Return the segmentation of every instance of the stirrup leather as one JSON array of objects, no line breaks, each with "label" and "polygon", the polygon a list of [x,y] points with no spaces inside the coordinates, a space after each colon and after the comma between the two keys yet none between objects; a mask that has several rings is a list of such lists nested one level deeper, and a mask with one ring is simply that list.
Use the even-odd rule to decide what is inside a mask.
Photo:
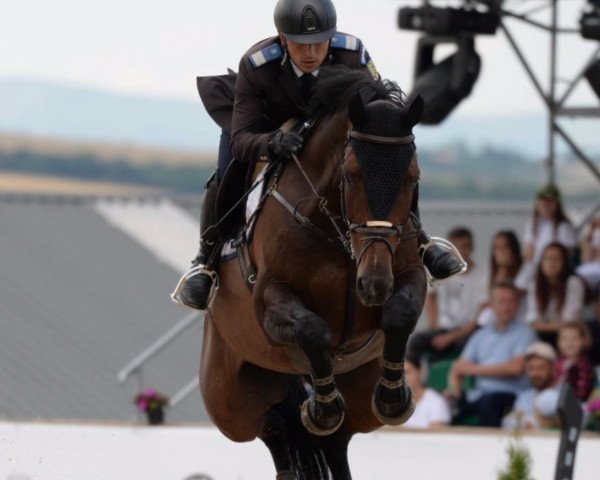
[{"label": "stirrup leather", "polygon": [[176,286],[174,290],[170,295],[171,301],[177,305],[187,307],[183,302],[180,295],[186,281],[191,278],[200,274],[204,274],[210,277],[212,283],[207,302],[207,308],[210,307],[214,299],[219,288],[219,277],[215,270],[207,270],[205,265],[201,264],[193,267],[183,274]]},{"label": "stirrup leather", "polygon": [[457,273],[453,274],[446,278],[441,280],[432,276],[426,266],[424,264],[427,280],[429,285],[432,286],[438,285],[455,276],[463,273],[467,270],[468,266],[466,262],[452,243],[445,239],[440,237],[429,237],[429,241],[426,243],[419,246],[418,253],[422,260],[423,259],[426,251],[430,246],[437,245],[443,249],[452,254],[458,259],[461,265],[461,269]]}]

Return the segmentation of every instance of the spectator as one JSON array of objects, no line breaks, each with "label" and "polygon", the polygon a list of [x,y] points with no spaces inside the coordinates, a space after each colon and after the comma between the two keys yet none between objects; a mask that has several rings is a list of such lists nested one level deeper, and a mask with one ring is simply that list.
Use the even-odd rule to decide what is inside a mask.
[{"label": "spectator", "polygon": [[525,429],[533,429],[558,425],[557,410],[559,395],[559,388],[556,384],[555,363],[557,356],[553,347],[546,343],[538,341],[530,345],[525,352],[525,372],[532,387],[518,394],[513,409],[502,421],[502,427],[509,429],[514,429],[518,427]]},{"label": "spectator", "polygon": [[591,332],[592,342],[591,340],[590,357],[591,362],[595,365],[600,365],[600,288],[596,294],[595,313],[594,318],[587,323],[588,328]]},{"label": "spectator", "polygon": [[518,287],[524,290],[528,289],[542,256],[543,251],[547,245],[556,241],[571,250],[576,246],[576,235],[571,223],[565,214],[562,206],[560,193],[557,187],[553,185],[547,185],[537,191],[533,214],[526,226],[524,237],[524,258],[525,262],[515,282]]},{"label": "spectator", "polygon": [[557,242],[552,242],[544,248],[541,262],[537,270],[534,283],[530,287],[528,292],[526,320],[544,341],[556,345],[556,335],[562,322],[580,320],[584,303],[585,289],[583,281],[574,274],[569,262],[569,255],[566,247]]},{"label": "spectator", "polygon": [[577,397],[583,402],[587,401],[594,386],[595,376],[594,369],[586,353],[586,346],[589,342],[589,333],[583,323],[577,322],[569,322],[561,325],[558,334],[558,342],[559,358],[556,363],[556,371],[557,381],[561,383],[565,382],[569,383]]},{"label": "spectator", "polygon": [[523,262],[519,241],[515,233],[511,230],[501,230],[496,233],[492,239],[490,259],[490,287],[495,284],[501,282],[514,282]]},{"label": "spectator", "polygon": [[409,428],[425,428],[438,427],[446,425],[450,422],[451,418],[449,407],[444,398],[439,393],[432,389],[426,388],[424,384],[426,375],[425,370],[421,368],[421,364],[418,358],[411,357],[407,357],[404,364],[406,381],[413,393],[416,403],[415,411],[410,418],[403,426]]},{"label": "spectator", "polygon": [[[497,321],[480,329],[469,339],[459,359],[453,364],[448,377],[449,397],[457,402],[459,415],[477,415],[481,426],[498,427],[504,414],[511,409],[516,395],[527,388],[527,380],[524,374],[524,357],[526,349],[535,339],[535,334],[527,325],[517,319],[520,294],[517,288],[509,283],[499,283],[493,287],[491,297],[491,306]],[[461,386],[465,376],[474,376],[475,383],[472,389],[462,393]]]},{"label": "spectator", "polygon": [[474,245],[472,233],[467,228],[459,227],[448,232],[448,238],[455,246],[469,266],[464,274],[453,277],[441,284],[430,289],[426,301],[425,308],[428,319],[428,330],[415,333],[411,338],[408,349],[411,356],[419,358],[425,350],[433,350],[447,356],[455,352],[459,352],[472,332],[477,328],[476,320],[487,299],[485,271],[473,261],[472,256]]},{"label": "spectator", "polygon": [[[490,261],[490,287],[496,283],[503,282],[514,282],[523,262],[520,245],[517,237],[513,231],[509,230],[503,230],[496,233],[492,239]],[[494,322],[495,320],[491,308],[487,305],[478,317],[477,322],[480,327]],[[521,302],[520,315],[524,315],[525,301]]]},{"label": "spectator", "polygon": [[581,244],[581,264],[577,269],[577,274],[581,276],[587,284],[591,292],[596,292],[600,290],[600,214],[590,221],[586,228]]}]

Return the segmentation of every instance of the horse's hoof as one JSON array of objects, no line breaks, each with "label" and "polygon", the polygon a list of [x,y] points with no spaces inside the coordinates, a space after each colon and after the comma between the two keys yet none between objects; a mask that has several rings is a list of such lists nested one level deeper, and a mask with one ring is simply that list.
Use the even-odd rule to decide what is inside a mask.
[{"label": "horse's hoof", "polygon": [[397,407],[387,406],[386,412],[380,412],[380,406],[376,399],[376,391],[373,396],[371,404],[372,412],[379,422],[385,425],[396,426],[405,423],[413,414],[416,405],[412,391],[409,387],[405,387],[410,394],[409,400],[398,408]]},{"label": "horse's hoof", "polygon": [[343,422],[344,421],[345,413],[343,409],[339,415],[339,420],[331,426],[321,426],[317,424],[310,414],[310,406],[311,398],[307,398],[303,403],[301,409],[301,420],[306,429],[311,433],[318,436],[325,436],[330,435],[337,431]]}]

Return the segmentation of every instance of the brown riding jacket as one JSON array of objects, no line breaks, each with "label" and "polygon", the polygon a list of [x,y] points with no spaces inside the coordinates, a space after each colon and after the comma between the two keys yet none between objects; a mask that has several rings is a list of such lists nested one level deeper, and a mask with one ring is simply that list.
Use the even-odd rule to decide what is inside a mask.
[{"label": "brown riding jacket", "polygon": [[[231,152],[238,161],[249,163],[259,160],[266,161],[269,155],[268,144],[272,133],[290,118],[301,115],[302,108],[306,106],[301,97],[299,80],[293,69],[289,58],[282,48],[279,37],[271,37],[256,44],[245,53],[240,62],[234,92],[230,92],[234,78],[232,74],[219,77],[207,77],[198,80],[198,86],[202,99],[209,114],[227,133],[231,133]],[[368,69],[375,78],[379,76],[367,51],[358,38],[337,32],[332,39],[329,53],[323,65],[344,65],[353,69]]]}]

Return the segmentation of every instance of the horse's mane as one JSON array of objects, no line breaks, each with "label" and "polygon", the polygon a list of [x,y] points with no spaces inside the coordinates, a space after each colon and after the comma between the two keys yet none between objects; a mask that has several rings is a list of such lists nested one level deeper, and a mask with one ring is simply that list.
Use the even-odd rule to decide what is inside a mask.
[{"label": "horse's mane", "polygon": [[338,112],[346,108],[353,94],[359,90],[364,103],[378,100],[388,100],[403,109],[406,105],[403,92],[395,82],[387,80],[374,79],[368,70],[353,70],[345,66],[332,66],[330,67],[322,67],[319,71],[319,80],[315,86],[311,100],[305,112],[309,118],[324,116]]}]

